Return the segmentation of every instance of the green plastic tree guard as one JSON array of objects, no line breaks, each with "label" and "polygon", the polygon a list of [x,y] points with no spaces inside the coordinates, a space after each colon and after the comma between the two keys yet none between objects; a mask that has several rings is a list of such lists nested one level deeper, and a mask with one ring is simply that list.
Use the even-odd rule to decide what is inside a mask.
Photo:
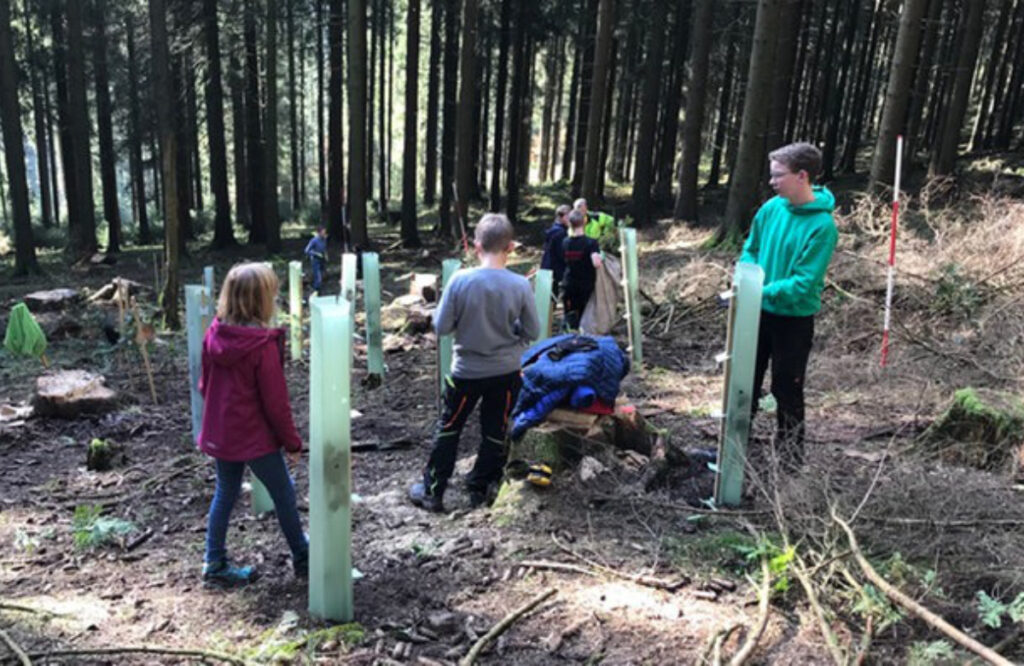
[{"label": "green plastic tree guard", "polygon": [[552,302],[551,298],[553,277],[551,269],[539,269],[534,277],[534,291],[536,308],[540,325],[540,334],[535,342],[551,336],[551,322]]},{"label": "green plastic tree guard", "polygon": [[740,262],[735,269],[727,331],[726,350],[719,358],[724,361],[723,405],[715,489],[715,504],[734,507],[741,503],[746,459],[746,452],[751,423],[751,412],[754,398],[754,373],[760,318],[764,273],[758,265]]},{"label": "green plastic tree guard", "polygon": [[356,297],[357,266],[357,258],[355,254],[350,253],[346,253],[342,256],[341,279],[340,293],[337,300],[346,300],[352,305],[353,311],[355,311]]},{"label": "green plastic tree guard", "polygon": [[312,299],[311,311],[310,392],[309,408],[310,416],[309,507],[310,559],[308,594],[310,614],[320,619],[347,622],[353,620],[353,607],[351,537],[351,476],[350,411],[353,322],[351,303],[331,296]]},{"label": "green plastic tree guard", "polygon": [[202,344],[206,329],[210,322],[211,312],[209,293],[205,285],[185,285],[186,336],[187,342],[192,432],[194,442],[198,437],[201,425],[204,406],[203,398],[198,389],[198,385],[201,372],[201,360]]},{"label": "green plastic tree guard", "polygon": [[639,302],[639,284],[636,230],[631,228],[622,228],[620,232],[620,241],[624,279],[623,283],[626,308],[626,315],[628,324],[631,358],[634,367],[638,368],[642,363],[642,323]]},{"label": "green plastic tree guard", "polygon": [[[439,357],[438,366],[439,386],[440,390],[438,404],[439,409],[447,379],[450,375],[453,349],[453,335],[448,335],[438,336],[438,345]],[[462,262],[458,259],[445,259],[442,265],[442,293],[456,271],[460,269]]]},{"label": "green plastic tree guard", "polygon": [[302,356],[302,264],[298,261],[290,261],[289,266],[289,302],[290,324],[290,348],[292,360],[300,360]]},{"label": "green plastic tree guard", "polygon": [[382,380],[385,371],[382,344],[381,313],[381,282],[379,258],[377,253],[368,252],[362,254],[364,304],[366,314],[367,373],[378,383]]},{"label": "green plastic tree guard", "polygon": [[205,266],[203,270],[203,285],[206,289],[212,300],[216,303],[217,297],[217,292],[215,291],[214,276],[214,266]]}]

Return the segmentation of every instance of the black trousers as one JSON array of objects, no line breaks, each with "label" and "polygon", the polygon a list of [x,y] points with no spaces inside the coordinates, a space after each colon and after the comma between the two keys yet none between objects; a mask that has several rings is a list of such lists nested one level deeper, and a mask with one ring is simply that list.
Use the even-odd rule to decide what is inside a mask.
[{"label": "black trousers", "polygon": [[582,288],[571,285],[564,285],[562,297],[563,301],[564,323],[564,328],[570,331],[574,331],[579,329],[581,317],[593,291],[593,285],[588,288]]},{"label": "black trousers", "polygon": [[792,317],[762,312],[761,316],[755,365],[753,415],[758,409],[758,399],[770,360],[772,373],[771,392],[777,403],[777,423],[776,446],[782,456],[802,461],[804,448],[805,422],[804,383],[807,364],[814,336],[814,316]]},{"label": "black trousers", "polygon": [[501,479],[506,459],[505,435],[509,416],[516,401],[521,384],[520,371],[509,374],[477,379],[450,378],[443,397],[444,404],[435,440],[424,475],[424,483],[429,495],[442,497],[454,470],[461,432],[471,412],[480,401],[481,440],[475,464],[465,483],[469,491],[486,492],[489,485]]}]

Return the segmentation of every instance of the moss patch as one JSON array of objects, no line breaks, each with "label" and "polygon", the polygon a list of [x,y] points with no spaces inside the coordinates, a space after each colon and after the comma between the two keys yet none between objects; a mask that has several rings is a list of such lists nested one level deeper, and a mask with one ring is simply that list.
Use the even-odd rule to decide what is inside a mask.
[{"label": "moss patch", "polygon": [[951,405],[918,439],[919,449],[936,453],[946,462],[990,470],[1003,468],[1018,457],[1018,452],[1024,440],[1024,402],[1014,394],[985,389],[964,388],[956,391]]}]

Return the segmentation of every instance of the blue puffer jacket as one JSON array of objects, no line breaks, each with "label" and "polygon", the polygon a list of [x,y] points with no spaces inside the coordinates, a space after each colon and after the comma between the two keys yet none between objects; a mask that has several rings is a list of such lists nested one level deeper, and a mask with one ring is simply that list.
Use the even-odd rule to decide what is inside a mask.
[{"label": "blue puffer jacket", "polygon": [[[512,414],[513,422],[510,436],[517,440],[530,428],[542,422],[550,412],[579,386],[591,387],[602,401],[613,403],[618,394],[621,380],[628,374],[630,368],[629,359],[611,336],[593,337],[566,334],[540,341],[525,351],[522,357],[523,383],[517,402]],[[597,348],[574,351],[558,358],[557,348],[559,344],[574,339],[578,342],[593,341]]]}]

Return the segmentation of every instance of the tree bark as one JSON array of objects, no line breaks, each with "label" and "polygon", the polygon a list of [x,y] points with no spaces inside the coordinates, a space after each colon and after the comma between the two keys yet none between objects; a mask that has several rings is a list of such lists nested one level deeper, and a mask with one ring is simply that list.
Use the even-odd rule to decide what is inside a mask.
[{"label": "tree bark", "polygon": [[179,305],[179,279],[178,275],[179,261],[180,237],[178,228],[177,141],[172,122],[172,99],[169,66],[169,49],[166,19],[166,8],[164,0],[149,0],[152,52],[151,63],[153,71],[152,80],[156,108],[158,132],[161,147],[165,218],[164,222],[166,263],[165,270],[166,280],[162,296],[162,303],[165,326],[175,330],[180,328]]},{"label": "tree bark", "polygon": [[217,9],[217,0],[203,0],[204,18],[204,34],[206,43],[207,73],[205,88],[207,129],[209,148],[210,176],[211,189],[214,199],[214,235],[211,246],[215,249],[221,249],[235,244],[231,219],[228,185],[225,132],[223,106],[223,92]]},{"label": "tree bark", "polygon": [[294,8],[295,0],[284,0],[286,15],[286,30],[288,66],[288,97],[289,119],[289,146],[292,216],[296,216],[301,205],[300,156],[298,121],[297,78],[296,69],[296,49],[295,42],[296,38]]},{"label": "tree bark", "polygon": [[603,172],[601,161],[602,117],[604,113],[606,95],[610,94],[608,90],[608,76],[615,8],[612,0],[599,0],[597,22],[597,33],[594,51],[593,76],[590,89],[590,101],[587,124],[587,138],[585,150],[585,160],[582,178],[582,197],[597,201],[599,172]]},{"label": "tree bark", "polygon": [[895,164],[895,145],[897,135],[903,131],[913,74],[913,68],[920,42],[921,20],[928,0],[907,0],[901,13],[894,54],[891,66],[880,129],[875,146],[870,175],[871,188],[876,191],[892,181]]},{"label": "tree bark", "polygon": [[246,138],[246,150],[248,162],[247,182],[248,186],[248,209],[250,217],[249,244],[265,243],[267,236],[267,213],[266,209],[264,151],[261,134],[259,72],[256,27],[256,0],[244,0],[245,78]]},{"label": "tree bark", "polygon": [[562,157],[562,180],[568,182],[571,176],[572,166],[572,160],[575,153],[575,145],[577,138],[575,133],[577,125],[578,106],[581,84],[580,80],[582,59],[582,48],[578,36],[573,41],[573,66],[570,83],[568,113],[566,121],[566,139]]},{"label": "tree bark", "polygon": [[97,251],[97,246],[91,166],[90,127],[85,86],[84,3],[70,0],[67,4],[68,62],[67,81],[70,129],[74,157],[77,223],[71,234],[72,256],[76,259],[87,258]]},{"label": "tree bark", "polygon": [[679,186],[674,211],[674,219],[693,221],[698,220],[698,200],[697,196],[699,165],[701,153],[701,142],[705,105],[708,94],[707,85],[712,39],[712,31],[714,12],[714,0],[697,0],[692,26],[690,66],[691,76],[688,86],[679,175]]},{"label": "tree bark", "polygon": [[[62,3],[55,0],[49,4],[50,13],[54,71],[56,115],[60,149],[65,203],[67,209],[69,253],[74,243],[74,236],[79,233],[78,228],[80,224],[78,200],[79,195],[76,185],[75,151],[71,128],[70,107],[68,98],[67,41]],[[58,162],[54,160],[54,173],[57,173]]]},{"label": "tree bark", "polygon": [[249,192],[246,139],[247,138],[246,123],[245,87],[243,66],[236,53],[232,52],[229,62],[229,85],[231,100],[234,185],[236,220],[244,229],[251,229],[252,223],[249,208]]},{"label": "tree bark", "polygon": [[512,0],[501,0],[500,18],[499,49],[497,67],[497,86],[495,94],[494,146],[493,150],[490,192],[490,210],[495,212],[501,209],[501,178],[503,171],[503,150],[505,139],[506,92],[508,85],[508,64],[510,40]]},{"label": "tree bark", "polygon": [[2,128],[4,143],[4,156],[11,199],[15,246],[15,257],[14,274],[20,276],[39,272],[36,259],[29,207],[29,196],[26,175],[23,135],[18,98],[18,81],[19,75],[15,59],[9,0],[0,0],[0,87],[5,93],[0,98],[0,124]]},{"label": "tree bark", "polygon": [[791,90],[794,85],[794,69],[796,61],[800,22],[806,18],[800,0],[785,0],[780,8],[779,26],[784,26],[779,35],[776,45],[776,64],[772,89],[772,99],[770,107],[766,143],[770,147],[775,147],[783,144]]},{"label": "tree bark", "polygon": [[41,224],[46,228],[52,227],[54,222],[50,186],[50,169],[53,163],[49,161],[44,95],[39,82],[39,72],[42,68],[41,54],[37,52],[34,45],[33,24],[33,17],[29,7],[31,3],[27,0],[24,3],[24,18],[29,78],[31,90],[37,162],[37,172],[40,200]]},{"label": "tree bark", "polygon": [[440,222],[439,233],[445,240],[453,236],[453,230],[451,216],[452,186],[455,181],[455,162],[454,157],[456,140],[457,88],[458,44],[458,22],[459,0],[445,0],[446,4],[444,13],[445,33],[445,40],[443,64],[444,76],[442,109],[443,123],[441,142],[441,183],[439,217]]},{"label": "tree bark", "polygon": [[546,180],[553,181],[556,177],[556,168],[559,152],[559,144],[561,135],[564,92],[565,64],[565,42],[564,38],[558,38],[555,57],[556,75],[555,105],[553,112],[553,126],[551,144],[549,152],[549,160],[546,173]]},{"label": "tree bark", "polygon": [[826,105],[825,114],[827,125],[826,137],[823,152],[823,180],[830,181],[833,177],[844,97],[851,65],[858,25],[859,13],[857,5],[849,8],[849,15],[846,20],[846,30],[841,50],[838,83],[830,91]]},{"label": "tree bark", "polygon": [[961,132],[965,119],[981,41],[985,4],[985,0],[975,0],[968,3],[964,27],[959,39],[959,47],[953,89],[936,149],[933,153],[929,169],[929,176],[940,176],[952,174],[957,156]]},{"label": "tree bark", "polygon": [[[866,32],[870,37],[868,42],[861,52],[857,69],[858,74],[855,80],[853,102],[850,109],[850,124],[846,134],[846,142],[842,162],[842,171],[849,173],[855,172],[857,153],[860,147],[867,105],[867,97],[876,51],[876,47],[880,31],[882,0],[875,0],[874,6],[869,9],[869,19]],[[913,133],[908,130],[908,141],[912,141]],[[940,5],[943,0],[934,0],[933,4]],[[908,149],[907,155],[913,155]],[[913,113],[909,116],[913,119]]]},{"label": "tree bark", "polygon": [[738,245],[749,226],[751,214],[760,195],[760,186],[763,181],[767,119],[761,109],[771,98],[772,75],[774,70],[775,41],[777,37],[780,0],[759,0],[758,4],[738,149],[735,168],[731,170],[729,195],[725,217],[716,237],[717,242],[727,241]]},{"label": "tree bark", "polygon": [[733,25],[740,19],[740,9],[738,5],[734,5],[726,38],[726,60],[723,69],[723,78],[717,103],[717,114],[715,135],[713,141],[712,156],[706,188],[713,189],[719,186],[722,157],[731,110],[731,96],[734,85],[735,63],[738,49],[736,29]]},{"label": "tree bark", "polygon": [[528,9],[521,3],[517,8],[517,14],[515,24],[515,41],[513,47],[514,68],[509,117],[510,130],[509,135],[509,146],[507,162],[507,191],[506,212],[511,221],[517,222],[519,196],[521,159],[524,104],[528,77],[527,46]]},{"label": "tree bark", "polygon": [[342,134],[343,130],[343,88],[342,81],[344,28],[343,27],[343,0],[329,0],[329,82],[328,153],[325,221],[331,238],[339,240],[344,244],[348,241],[343,223],[343,200],[344,180]]},{"label": "tree bark", "polygon": [[266,28],[266,102],[264,128],[266,178],[265,182],[266,248],[268,254],[278,254],[281,249],[281,224],[278,211],[278,195],[279,175],[278,171],[279,153],[278,131],[277,38],[279,17],[278,0],[266,0],[267,11]]},{"label": "tree bark", "polygon": [[408,248],[420,246],[417,224],[417,189],[416,185],[418,126],[417,122],[420,21],[420,0],[408,0],[406,60],[405,103],[405,116],[402,181],[403,185],[401,235],[403,246]]},{"label": "tree bark", "polygon": [[431,0],[431,31],[428,67],[428,83],[425,150],[424,203],[429,206],[434,204],[436,191],[438,162],[437,147],[439,123],[438,119],[440,84],[440,67],[442,48],[443,14],[446,0]]},{"label": "tree bark", "polygon": [[653,220],[651,194],[655,137],[657,119],[659,90],[664,50],[666,14],[666,0],[653,0],[651,9],[652,17],[648,52],[645,64],[640,116],[637,132],[636,160],[632,198],[634,222],[637,227],[648,226]]},{"label": "tree bark", "polygon": [[367,29],[366,0],[348,0],[348,69],[349,143],[348,204],[352,243],[360,247],[368,247],[367,218],[367,170],[366,157],[367,115]]},{"label": "tree bark", "polygon": [[[324,51],[324,31],[323,12],[324,0],[315,0],[316,73],[316,82],[317,90],[316,99],[317,137],[316,145],[317,149],[318,198],[320,215],[322,220],[329,220],[330,216],[327,207],[327,188],[325,138],[324,87],[324,66],[325,62]],[[340,90],[340,71],[342,64],[340,60],[341,43],[338,43],[339,59],[338,65],[339,73],[338,87]],[[343,9],[340,5],[337,10],[340,19]],[[335,14],[332,3],[331,16]],[[341,101],[339,97],[338,104],[340,109]],[[338,31],[342,30],[339,24]],[[332,61],[332,70],[334,65]]]},{"label": "tree bark", "polygon": [[134,214],[138,232],[137,242],[141,245],[151,244],[151,233],[148,219],[147,202],[142,154],[142,129],[140,120],[141,112],[138,91],[139,82],[137,59],[138,55],[135,43],[135,20],[132,12],[127,12],[125,23],[127,50],[129,114],[128,138]]},{"label": "tree bark", "polygon": [[[571,185],[571,195],[575,198],[581,195],[588,137],[592,90],[596,24],[599,0],[582,0],[584,10],[580,16],[581,41],[583,45],[580,85],[576,122],[574,156],[574,167]],[[664,0],[654,0],[659,3]]]},{"label": "tree bark", "polygon": [[478,24],[478,0],[463,0],[461,53],[459,67],[459,94],[457,116],[457,172],[456,176],[457,190],[456,212],[464,225],[467,221],[468,211],[468,199],[475,190],[475,166],[473,158],[473,149],[477,139],[474,120],[476,104],[477,67],[476,56]]},{"label": "tree bark", "polygon": [[107,38],[105,26],[106,16],[105,0],[93,0],[91,7],[91,14],[93,34],[93,63],[101,180],[104,216],[108,226],[108,241],[106,252],[115,254],[121,251],[121,222],[115,166],[112,124],[112,113],[106,52]]},{"label": "tree bark", "polygon": [[671,76],[666,78],[667,86],[663,104],[662,115],[654,165],[655,180],[653,192],[653,200],[660,205],[669,203],[672,198],[672,180],[674,171],[681,100],[684,98],[683,83],[687,64],[689,31],[692,9],[692,0],[678,0],[676,4],[674,27],[670,29],[674,39],[671,60]]}]

